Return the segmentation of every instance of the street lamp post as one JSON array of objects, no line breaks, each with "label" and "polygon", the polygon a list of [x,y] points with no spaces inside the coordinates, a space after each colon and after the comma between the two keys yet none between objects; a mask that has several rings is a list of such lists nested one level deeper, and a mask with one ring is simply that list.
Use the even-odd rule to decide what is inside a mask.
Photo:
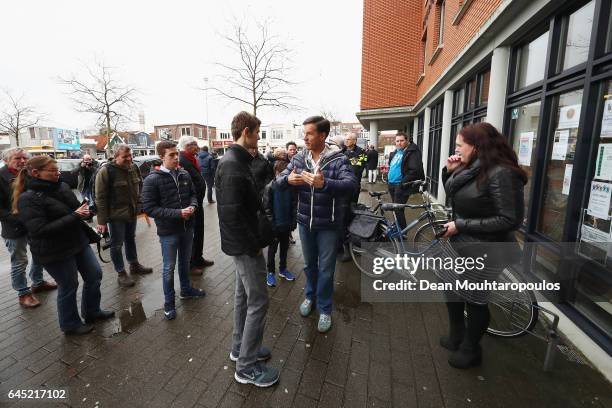
[{"label": "street lamp post", "polygon": [[205,98],[206,118],[206,134],[208,143],[210,144],[209,127],[208,107],[208,101],[207,97],[208,93],[208,77],[204,77],[205,91]]}]

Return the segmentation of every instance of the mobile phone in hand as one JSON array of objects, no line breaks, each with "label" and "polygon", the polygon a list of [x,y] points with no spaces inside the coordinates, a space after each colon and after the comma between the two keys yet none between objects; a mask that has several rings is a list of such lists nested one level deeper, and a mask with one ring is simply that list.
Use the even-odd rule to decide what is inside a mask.
[{"label": "mobile phone in hand", "polygon": [[88,198],[87,197],[83,198],[83,199],[81,203],[81,206],[85,204],[88,204],[89,202]]}]

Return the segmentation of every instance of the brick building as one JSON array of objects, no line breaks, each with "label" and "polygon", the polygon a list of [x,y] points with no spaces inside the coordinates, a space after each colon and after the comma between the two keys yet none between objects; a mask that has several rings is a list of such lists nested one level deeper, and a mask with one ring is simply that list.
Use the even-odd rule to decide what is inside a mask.
[{"label": "brick building", "polygon": [[201,140],[207,141],[216,139],[216,127],[194,123],[190,123],[186,124],[180,124],[160,125],[154,126],[154,130],[157,140],[177,140],[182,136],[193,136]]},{"label": "brick building", "polygon": [[[556,312],[563,316],[562,323],[579,327],[587,339],[608,361],[612,348],[612,261],[610,196],[601,198],[596,189],[611,190],[612,146],[612,0],[364,0],[361,94],[361,109],[357,116],[375,143],[382,130],[405,130],[423,151],[425,169],[430,182],[430,194],[441,203],[447,199],[439,176],[448,156],[453,153],[456,135],[464,125],[481,121],[489,121],[505,134],[518,155],[519,163],[530,177],[525,189],[526,217],[518,235],[520,241],[544,243],[547,249],[525,254],[524,264],[539,278],[561,283],[562,291],[548,297],[555,302]],[[579,243],[571,254],[578,261],[569,261],[565,243]]]}]

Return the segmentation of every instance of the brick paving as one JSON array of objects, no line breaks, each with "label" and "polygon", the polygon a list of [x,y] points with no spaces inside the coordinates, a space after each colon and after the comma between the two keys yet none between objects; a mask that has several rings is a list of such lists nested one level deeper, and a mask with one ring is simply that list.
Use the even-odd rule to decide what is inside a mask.
[{"label": "brick paving", "polygon": [[[0,254],[0,406],[149,407],[516,407],[536,406],[545,407],[612,406],[610,384],[590,366],[572,361],[563,354],[558,354],[553,373],[544,373],[541,368],[546,344],[530,336],[509,340],[486,337],[483,342],[484,362],[482,367],[463,371],[450,368],[446,362],[447,354],[438,344],[438,337],[444,333],[447,322],[444,305],[419,303],[361,303],[359,295],[360,275],[352,263],[338,264],[335,280],[336,288],[333,330],[326,334],[316,332],[316,317],[302,318],[298,312],[305,280],[300,242],[290,248],[288,266],[297,276],[296,282],[281,281],[271,291],[264,343],[272,348],[274,358],[268,363],[282,371],[279,384],[266,390],[238,384],[233,379],[234,364],[228,360],[233,318],[234,269],[230,259],[221,253],[215,205],[207,205],[205,209],[206,228],[205,255],[216,262],[202,277],[192,278],[196,286],[202,287],[209,293],[205,299],[181,301],[177,299],[178,318],[169,322],[162,317],[161,254],[154,224],[149,228],[142,219],[136,231],[140,262],[155,269],[154,275],[135,277],[137,283],[133,288],[119,289],[111,265],[103,264],[102,307],[117,310],[118,317],[112,321],[97,325],[94,334],[78,337],[65,337],[58,328],[54,292],[41,295],[42,306],[31,311],[20,308],[10,282],[7,254],[3,245]],[[61,401],[7,401],[9,389],[67,389],[68,399]]]}]

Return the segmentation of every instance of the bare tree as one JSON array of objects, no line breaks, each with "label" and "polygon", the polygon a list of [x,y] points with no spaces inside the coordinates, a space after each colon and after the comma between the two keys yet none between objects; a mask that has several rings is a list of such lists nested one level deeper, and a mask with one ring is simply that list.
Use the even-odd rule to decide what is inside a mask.
[{"label": "bare tree", "polygon": [[34,107],[26,104],[24,101],[24,95],[17,97],[7,90],[4,91],[6,102],[6,108],[0,112],[0,129],[3,130],[9,134],[9,141],[11,136],[15,137],[16,145],[19,148],[19,135],[22,130],[37,125],[43,116],[35,111]]},{"label": "bare tree", "polygon": [[107,153],[110,158],[111,150],[110,141],[114,130],[113,126],[125,121],[131,121],[130,114],[136,106],[136,89],[131,86],[122,84],[115,79],[112,69],[103,63],[96,63],[95,65],[86,67],[88,75],[84,80],[73,75],[70,79],[60,78],[60,83],[70,88],[70,95],[78,112],[98,114],[97,124],[106,127],[108,136]]},{"label": "bare tree", "polygon": [[322,108],[320,114],[325,118],[330,121],[331,128],[330,129],[330,135],[335,136],[339,135],[338,125],[342,122],[341,121],[332,109],[323,107],[325,108]]},{"label": "bare tree", "polygon": [[255,116],[259,108],[266,107],[274,107],[286,109],[299,107],[293,103],[296,99],[287,91],[294,83],[288,79],[290,68],[288,63],[291,52],[280,40],[277,36],[271,35],[268,28],[270,21],[256,22],[256,31],[250,33],[246,24],[235,21],[231,34],[221,36],[240,59],[234,64],[218,62],[216,65],[222,69],[223,73],[220,78],[224,87],[208,87],[227,99],[243,103],[250,106]]}]

